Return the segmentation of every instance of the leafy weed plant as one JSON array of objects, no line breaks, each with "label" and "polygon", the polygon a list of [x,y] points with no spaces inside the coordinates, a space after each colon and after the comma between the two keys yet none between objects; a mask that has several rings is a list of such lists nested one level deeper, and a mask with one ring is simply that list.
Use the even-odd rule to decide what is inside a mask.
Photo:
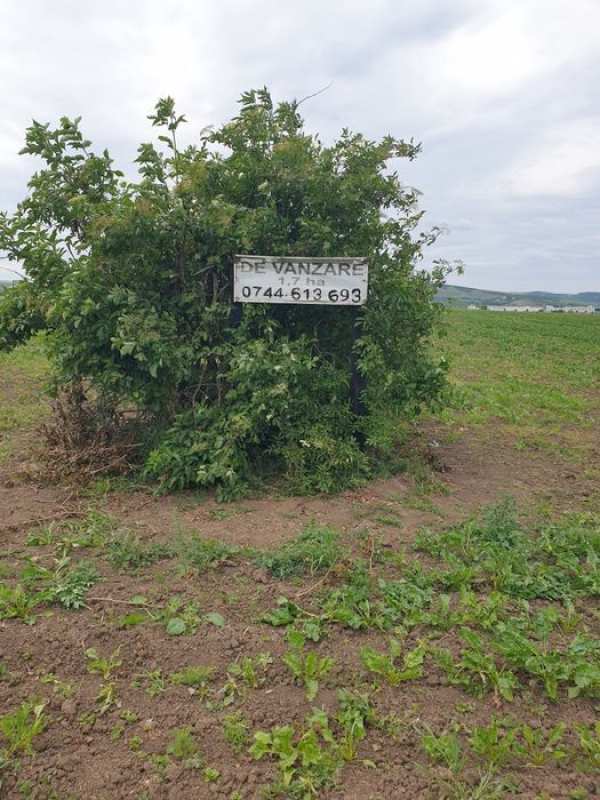
[{"label": "leafy weed plant", "polygon": [[119,657],[119,648],[107,657],[99,655],[95,648],[88,648],[85,652],[88,672],[101,675],[104,680],[109,680],[114,672],[122,665],[122,661]]},{"label": "leafy weed plant", "polygon": [[282,660],[290,670],[296,680],[304,685],[308,701],[314,700],[319,690],[319,681],[328,674],[334,665],[334,661],[331,657],[325,656],[321,657],[313,650],[305,651],[306,636],[300,631],[292,629],[288,631],[287,639],[290,646],[288,651],[283,655]]},{"label": "leafy weed plant", "polygon": [[6,743],[6,752],[9,757],[17,753],[28,755],[33,754],[33,740],[46,729],[48,719],[44,712],[45,704],[37,700],[27,700],[16,711],[0,716],[0,731]]},{"label": "leafy weed plant", "polygon": [[398,640],[390,639],[387,653],[382,653],[370,647],[363,647],[360,652],[362,662],[366,669],[383,678],[390,686],[396,686],[405,681],[414,680],[423,677],[423,667],[426,651],[425,645],[421,644],[404,654],[401,666],[397,663],[402,655],[402,645]]}]

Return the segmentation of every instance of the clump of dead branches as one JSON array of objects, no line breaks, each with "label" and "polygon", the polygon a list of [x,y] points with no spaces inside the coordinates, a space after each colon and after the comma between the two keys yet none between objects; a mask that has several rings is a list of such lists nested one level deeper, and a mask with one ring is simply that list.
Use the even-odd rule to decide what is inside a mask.
[{"label": "clump of dead branches", "polygon": [[89,399],[82,383],[78,382],[60,392],[52,403],[53,411],[51,420],[42,427],[45,443],[43,455],[46,463],[46,477],[52,480],[76,477],[78,481],[86,482],[102,475],[127,474],[139,463],[141,421],[136,414],[124,412],[105,402]]}]

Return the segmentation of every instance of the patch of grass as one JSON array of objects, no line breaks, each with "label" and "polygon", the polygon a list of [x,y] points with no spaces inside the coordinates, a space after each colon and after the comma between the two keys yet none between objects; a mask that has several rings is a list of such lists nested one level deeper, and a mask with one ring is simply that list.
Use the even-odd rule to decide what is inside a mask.
[{"label": "patch of grass", "polygon": [[386,526],[401,529],[404,527],[402,519],[398,516],[394,514],[388,513],[380,514],[374,517],[374,522]]},{"label": "patch of grass", "polygon": [[600,321],[597,315],[539,314],[490,314],[486,312],[453,311],[447,315],[448,336],[443,338],[443,347],[449,356],[452,367],[451,372],[456,389],[454,408],[441,412],[441,418],[456,425],[482,426],[492,422],[510,434],[516,425],[520,431],[525,427],[538,444],[552,443],[557,423],[572,423],[584,427],[590,424],[589,412],[591,403],[588,391],[597,384],[600,373],[597,356],[597,345],[600,335]]},{"label": "patch of grass", "polygon": [[92,508],[91,507],[82,519],[60,523],[53,522],[48,525],[36,528],[28,532],[26,546],[39,546],[56,545],[61,553],[74,548],[95,548],[102,547],[114,531],[118,529],[118,522],[109,515]]},{"label": "patch of grass", "polygon": [[433,502],[429,496],[423,495],[417,492],[407,494],[404,500],[404,505],[408,508],[415,510],[432,514],[440,517],[444,517],[444,512]]},{"label": "patch of grass", "polygon": [[208,666],[188,666],[179,671],[172,673],[169,677],[170,682],[176,685],[180,685],[198,690],[204,690],[212,679],[214,675],[215,671],[214,667]]},{"label": "patch of grass", "polygon": [[107,557],[110,563],[119,570],[134,571],[151,565],[161,560],[170,558],[174,556],[174,548],[168,545],[160,543],[145,543],[136,535],[129,531],[115,533],[108,543],[107,550]]},{"label": "patch of grass", "polygon": [[276,549],[260,555],[258,559],[259,563],[267,569],[271,575],[279,579],[285,579],[298,576],[319,574],[333,567],[342,557],[342,550],[338,533],[331,528],[311,523],[299,536]]},{"label": "patch of grass", "polygon": [[248,722],[241,712],[234,712],[236,713],[226,715],[223,719],[223,732],[225,740],[228,742],[236,753],[241,753],[246,749],[250,741],[249,732],[250,727]]},{"label": "patch of grass", "polygon": [[199,748],[190,729],[186,727],[174,730],[170,735],[170,741],[167,747],[167,753],[174,758],[178,760],[187,760],[199,755]]},{"label": "patch of grass", "polygon": [[209,569],[218,567],[239,553],[239,548],[228,545],[218,540],[193,535],[179,540],[178,548],[179,559],[185,572],[195,572],[200,575]]},{"label": "patch of grass", "polygon": [[39,336],[27,344],[8,353],[0,352],[0,465],[15,453],[24,434],[30,433],[42,422],[49,412],[49,404],[44,393],[44,385],[49,375],[49,366],[46,356],[43,336]]},{"label": "patch of grass", "polygon": [[237,506],[232,504],[225,508],[217,508],[209,509],[207,513],[210,518],[217,521],[222,521],[241,514],[251,513],[252,509],[241,506]]},{"label": "patch of grass", "polygon": [[63,541],[75,547],[91,548],[102,547],[119,527],[119,523],[111,516],[92,507],[81,520],[67,523],[64,527]]},{"label": "patch of grass", "polygon": [[456,733],[452,732],[443,732],[437,735],[428,727],[421,737],[421,745],[428,756],[433,762],[443,765],[456,774],[464,767],[464,759],[460,740]]},{"label": "patch of grass", "polygon": [[56,526],[51,523],[50,525],[28,532],[25,543],[27,547],[32,547],[47,546],[55,543],[57,539],[57,533]]}]

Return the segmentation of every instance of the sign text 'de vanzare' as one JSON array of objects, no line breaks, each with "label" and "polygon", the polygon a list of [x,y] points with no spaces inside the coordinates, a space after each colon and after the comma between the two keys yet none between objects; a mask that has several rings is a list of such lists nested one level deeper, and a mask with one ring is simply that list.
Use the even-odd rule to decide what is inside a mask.
[{"label": "sign text 'de vanzare'", "polygon": [[346,305],[362,305],[366,302],[368,281],[368,261],[364,258],[330,258],[255,256],[240,255],[235,257],[234,270],[234,302]]}]

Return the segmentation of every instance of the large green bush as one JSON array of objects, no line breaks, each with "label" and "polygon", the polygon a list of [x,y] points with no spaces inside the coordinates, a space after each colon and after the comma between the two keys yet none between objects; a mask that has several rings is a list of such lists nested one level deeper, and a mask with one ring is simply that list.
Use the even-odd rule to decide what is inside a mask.
[{"label": "large green bush", "polygon": [[[0,300],[0,346],[11,347],[40,328],[47,329],[58,385],[81,384],[100,407],[133,408],[145,418],[152,443],[147,450],[146,471],[169,488],[216,484],[225,496],[239,492],[258,469],[278,469],[300,491],[336,490],[364,478],[373,467],[373,452],[394,442],[401,424],[440,397],[444,384],[444,364],[431,353],[430,338],[440,312],[433,299],[447,269],[441,264],[431,274],[417,268],[423,247],[434,241],[435,232],[416,234],[421,218],[415,190],[405,187],[387,162],[417,156],[419,146],[387,137],[377,143],[345,130],[331,147],[305,132],[296,102],[273,105],[267,89],[243,94],[240,114],[216,131],[204,131],[196,145],[182,147],[177,140],[185,117],[177,116],[171,98],[160,100],[150,120],[160,130],[159,145],[141,144],[136,161],[140,179],[131,181],[115,168],[107,151],[96,155],[80,131],[79,120],[62,119],[56,129],[34,122],[27,131],[24,152],[41,158],[44,166],[31,178],[28,195],[13,215],[0,215],[0,249],[25,268],[30,281],[4,292]],[[239,326],[231,322],[233,257],[236,253],[315,256],[368,256],[370,265],[369,299],[360,313],[361,333],[354,345],[364,382],[365,417],[354,417],[350,403],[349,370],[355,308],[322,306],[246,305]],[[358,447],[363,436],[371,447]]]}]

